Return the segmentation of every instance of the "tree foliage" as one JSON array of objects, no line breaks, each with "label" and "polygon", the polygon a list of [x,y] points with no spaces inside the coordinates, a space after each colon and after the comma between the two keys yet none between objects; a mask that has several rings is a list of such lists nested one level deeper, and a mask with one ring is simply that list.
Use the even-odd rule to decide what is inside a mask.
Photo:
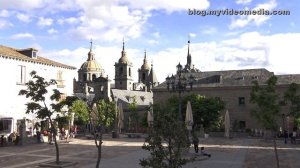
[{"label": "tree foliage", "polygon": [[[137,132],[137,130],[139,123],[139,119],[140,119],[139,115],[137,111],[137,103],[135,95],[133,98],[132,96],[133,101],[132,102],[128,104],[128,108],[130,111],[130,117],[133,122],[133,124],[135,127],[135,132]],[[131,126],[131,123],[130,124]]]},{"label": "tree foliage", "polygon": [[190,144],[188,137],[188,131],[185,126],[183,122],[178,122],[177,117],[172,111],[168,111],[170,106],[166,106],[160,105],[162,106],[154,106],[154,120],[153,127],[149,135],[145,140],[145,143],[142,148],[150,152],[150,158],[144,158],[140,161],[140,165],[144,167],[163,168],[176,168],[180,167],[188,162],[190,160],[183,158],[182,153],[183,149],[189,148]]},{"label": "tree foliage", "polygon": [[75,115],[78,119],[78,121],[80,121],[85,124],[88,123],[89,119],[89,109],[88,105],[85,101],[78,99],[79,100],[75,100],[70,107],[70,110],[75,113]]},{"label": "tree foliage", "polygon": [[[257,80],[252,83],[254,84],[251,91],[250,96],[250,102],[257,105],[257,108],[253,110],[252,114],[253,114],[256,119],[262,124],[265,129],[271,130],[274,135],[278,127],[277,122],[278,116],[279,118],[280,106],[280,99],[278,94],[277,94],[275,89],[277,81],[277,77],[276,76],[272,76],[267,80],[266,85],[259,85]],[[277,152],[277,147],[275,137],[273,137],[274,151],[275,152],[276,162],[277,168],[279,168],[279,160]]]},{"label": "tree foliage", "polygon": [[59,164],[59,150],[58,145],[56,139],[57,132],[56,131],[56,126],[53,121],[51,117],[55,112],[59,112],[62,107],[62,105],[57,102],[61,99],[61,95],[58,89],[53,89],[53,94],[49,97],[52,102],[50,105],[51,108],[49,108],[46,102],[48,90],[46,89],[52,85],[56,84],[55,80],[46,81],[43,77],[39,76],[35,71],[31,71],[30,75],[33,79],[26,83],[26,85],[27,89],[21,90],[19,91],[19,95],[23,95],[30,100],[26,105],[26,113],[32,113],[36,114],[37,118],[42,119],[49,119],[51,128],[53,133],[56,150],[56,163]]},{"label": "tree foliage", "polygon": [[288,89],[285,93],[284,96],[284,100],[285,102],[289,102],[290,106],[290,110],[288,114],[286,115],[294,117],[296,119],[300,118],[300,95],[298,94],[297,94],[299,90],[299,84],[293,83],[289,85]]},{"label": "tree foliage", "polygon": [[[199,125],[203,125],[204,128],[208,129],[220,125],[221,111],[225,109],[225,102],[217,98],[214,98],[202,96],[198,94],[189,94],[191,95],[184,96],[182,102],[182,114],[185,119],[185,114],[187,102],[190,101],[191,103],[193,113],[194,123],[195,124]],[[174,96],[169,99],[169,102],[171,105],[170,109],[175,112],[178,111],[178,98]]]},{"label": "tree foliage", "polygon": [[277,77],[276,76],[272,76],[267,80],[266,85],[259,85],[257,81],[254,81],[253,84],[254,84],[251,91],[250,96],[250,102],[257,105],[257,108],[252,111],[253,116],[262,124],[264,128],[268,129],[273,131],[277,129],[278,125],[277,126],[277,121],[279,114],[281,105],[280,107],[279,95],[277,94],[275,89],[277,81]]},{"label": "tree foliage", "polygon": [[98,113],[95,117],[97,125],[99,125],[103,124],[107,127],[109,127],[113,124],[116,117],[116,103],[112,101],[102,99],[97,102]]}]

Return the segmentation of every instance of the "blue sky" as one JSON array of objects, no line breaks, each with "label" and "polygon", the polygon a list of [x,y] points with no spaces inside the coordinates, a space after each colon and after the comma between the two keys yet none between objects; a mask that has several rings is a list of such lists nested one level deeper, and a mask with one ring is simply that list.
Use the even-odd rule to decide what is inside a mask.
[{"label": "blue sky", "polygon": [[[91,37],[93,41],[93,48],[97,60],[103,67],[110,79],[114,79],[114,64],[121,55],[122,41],[124,37],[128,57],[133,62],[135,75],[137,79],[137,70],[142,64],[145,49],[147,52],[148,62],[153,62],[156,74],[161,83],[168,74],[175,73],[178,62],[186,64],[187,46],[188,37],[191,41],[192,63],[202,71],[207,71],[258,68],[265,68],[278,74],[300,73],[299,63],[300,57],[300,18],[300,3],[296,0],[200,0],[102,0],[15,0],[0,0],[0,45],[21,48],[33,47],[39,49],[39,55],[71,65],[78,68],[86,60]],[[289,10],[291,15],[275,15],[271,16],[261,15],[232,15],[210,16],[188,15],[188,9],[205,10],[224,10],[228,9],[243,10],[263,9],[268,10]]]}]

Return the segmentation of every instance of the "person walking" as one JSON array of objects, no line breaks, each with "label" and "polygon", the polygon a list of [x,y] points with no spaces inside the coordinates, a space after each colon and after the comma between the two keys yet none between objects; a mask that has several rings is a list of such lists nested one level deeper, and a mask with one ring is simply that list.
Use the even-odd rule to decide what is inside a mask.
[{"label": "person walking", "polygon": [[197,134],[193,134],[193,141],[195,153],[198,153],[199,149],[198,144],[199,146],[199,138],[195,135]]},{"label": "person walking", "polygon": [[284,132],[284,143],[287,144],[288,134],[286,129]]}]

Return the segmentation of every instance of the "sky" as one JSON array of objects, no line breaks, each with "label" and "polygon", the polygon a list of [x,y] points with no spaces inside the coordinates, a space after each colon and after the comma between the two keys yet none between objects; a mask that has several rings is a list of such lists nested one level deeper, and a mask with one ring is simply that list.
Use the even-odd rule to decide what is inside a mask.
[{"label": "sky", "polygon": [[[0,44],[20,49],[32,47],[39,50],[38,55],[79,68],[86,59],[90,46],[90,40],[93,40],[93,49],[97,60],[103,68],[110,79],[114,80],[114,65],[121,56],[123,38],[125,42],[125,50],[129,59],[133,64],[133,75],[137,82],[138,70],[142,65],[145,50],[149,64],[153,63],[153,67],[159,82],[163,82],[167,76],[176,72],[176,66],[179,62],[184,65],[186,64],[187,48],[187,43],[190,39],[190,50],[192,57],[192,64],[201,71],[215,71],[241,69],[264,68],[277,74],[300,74],[300,18],[300,5],[299,0],[175,0],[63,0],[0,0]],[[218,15],[204,15],[205,12],[225,12]],[[273,15],[263,15],[262,11],[274,12]],[[242,15],[247,11],[252,11],[251,15]],[[229,13],[233,9],[236,13]]]}]

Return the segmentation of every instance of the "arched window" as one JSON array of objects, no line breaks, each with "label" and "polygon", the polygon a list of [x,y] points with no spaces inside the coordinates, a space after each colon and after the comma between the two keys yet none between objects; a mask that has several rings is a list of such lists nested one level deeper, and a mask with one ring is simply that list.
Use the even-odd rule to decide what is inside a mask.
[{"label": "arched window", "polygon": [[145,77],[145,73],[142,73],[142,81],[145,81],[146,75]]},{"label": "arched window", "polygon": [[92,77],[92,81],[95,81],[96,79],[96,74],[93,74]]},{"label": "arched window", "polygon": [[129,68],[129,76],[131,76],[131,68]]},{"label": "arched window", "polygon": [[122,75],[123,73],[123,67],[120,67],[119,75]]},{"label": "arched window", "polygon": [[83,74],[83,81],[87,81],[87,74]]}]

